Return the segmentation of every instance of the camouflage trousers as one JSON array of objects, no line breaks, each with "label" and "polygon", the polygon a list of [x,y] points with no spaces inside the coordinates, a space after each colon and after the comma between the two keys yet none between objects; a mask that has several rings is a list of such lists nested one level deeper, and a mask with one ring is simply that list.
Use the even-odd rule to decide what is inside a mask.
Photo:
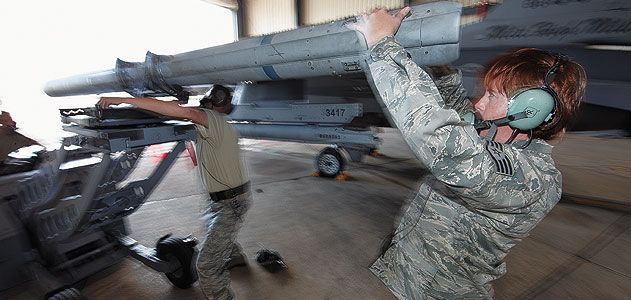
[{"label": "camouflage trousers", "polygon": [[234,299],[234,295],[229,286],[229,272],[226,268],[226,263],[230,257],[240,254],[241,249],[236,242],[236,236],[243,222],[245,215],[251,204],[251,194],[249,191],[232,199],[227,199],[219,201],[210,201],[202,217],[206,230],[206,237],[199,255],[197,263],[197,269],[199,276],[200,287],[207,298],[215,300],[221,300]]}]

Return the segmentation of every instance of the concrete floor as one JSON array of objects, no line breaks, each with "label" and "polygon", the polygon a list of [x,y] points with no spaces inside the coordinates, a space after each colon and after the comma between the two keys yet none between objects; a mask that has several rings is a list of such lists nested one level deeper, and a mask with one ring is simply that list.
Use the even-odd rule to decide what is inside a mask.
[{"label": "concrete floor", "polygon": [[[238,299],[394,299],[385,286],[368,271],[368,267],[378,254],[382,240],[396,223],[400,209],[414,192],[424,172],[396,131],[388,129],[381,135],[384,141],[381,157],[368,157],[364,163],[352,163],[348,168],[353,177],[346,182],[308,176],[313,170],[313,158],[323,146],[265,141],[242,140],[244,153],[253,185],[253,204],[238,239],[248,256],[248,266],[235,269],[231,272],[232,286]],[[631,217],[629,213],[569,203],[559,203],[528,238],[514,248],[508,257],[508,274],[495,283],[496,299],[627,299],[631,291]],[[154,244],[157,238],[171,232],[177,235],[192,234],[202,240],[203,236],[199,216],[205,205],[205,193],[198,180],[190,158],[182,156],[147,202],[129,218],[131,236],[148,246]],[[204,299],[196,284],[189,290],[173,288],[164,276],[131,259],[126,260],[89,278],[82,289],[83,294],[91,299]],[[255,252],[264,247],[279,251],[290,269],[276,274],[268,273],[254,261]],[[27,285],[5,293],[4,299],[42,299]],[[150,156],[144,159],[134,176],[145,176],[157,159]],[[621,176],[631,175],[623,167]]]}]

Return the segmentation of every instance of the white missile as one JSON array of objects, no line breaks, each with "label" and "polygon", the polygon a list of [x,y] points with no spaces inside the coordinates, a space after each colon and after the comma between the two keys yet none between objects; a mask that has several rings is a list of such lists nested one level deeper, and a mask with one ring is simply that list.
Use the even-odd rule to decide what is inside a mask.
[{"label": "white missile", "polygon": [[[156,55],[148,51],[145,62],[125,62],[117,59],[116,68],[49,81],[43,91],[53,97],[125,91],[135,96],[152,95],[170,95],[185,99],[188,95],[187,87],[218,83],[235,84],[246,81],[263,81],[305,78],[323,76],[339,76],[366,71],[367,46],[361,34],[347,27],[349,23],[356,22],[355,18],[319,25],[299,28],[294,30],[241,40],[233,43],[172,55]],[[461,5],[454,2],[436,2],[428,4],[413,6],[411,14],[402,23],[396,38],[405,48],[415,62],[421,65],[434,65],[448,63],[458,59]]]}]

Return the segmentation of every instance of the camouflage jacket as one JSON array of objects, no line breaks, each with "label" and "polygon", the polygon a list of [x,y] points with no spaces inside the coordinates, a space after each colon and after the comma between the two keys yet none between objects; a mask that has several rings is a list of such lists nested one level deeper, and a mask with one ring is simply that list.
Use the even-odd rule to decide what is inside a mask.
[{"label": "camouflage jacket", "polygon": [[525,149],[483,140],[468,122],[463,121],[462,116],[472,109],[462,85],[460,73],[452,74],[434,80],[408,57],[407,53],[391,36],[371,48],[369,61],[370,75],[391,118],[416,156],[431,174],[425,178],[415,198],[407,208],[394,234],[389,247],[371,267],[371,271],[379,277],[399,299],[417,299],[492,298],[493,290],[490,282],[507,272],[504,259],[510,248],[526,236],[561,198],[561,174],[555,167],[551,155],[551,146],[541,140],[535,140]]}]

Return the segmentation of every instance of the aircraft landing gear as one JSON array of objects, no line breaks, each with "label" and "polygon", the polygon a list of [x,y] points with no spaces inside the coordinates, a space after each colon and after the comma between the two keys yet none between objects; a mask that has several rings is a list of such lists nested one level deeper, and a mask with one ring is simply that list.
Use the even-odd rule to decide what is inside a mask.
[{"label": "aircraft landing gear", "polygon": [[317,156],[315,160],[316,168],[318,171],[320,176],[327,177],[335,177],[343,171],[346,164],[346,161],[338,147],[325,147]]},{"label": "aircraft landing gear", "polygon": [[337,145],[332,145],[325,148],[315,157],[315,165],[318,172],[313,175],[331,178],[335,178],[339,180],[346,180],[349,176],[348,172],[344,171],[347,163],[349,160],[353,162],[361,162],[366,155],[372,155],[372,153],[378,153],[376,148],[363,145],[353,144],[341,144]]}]

